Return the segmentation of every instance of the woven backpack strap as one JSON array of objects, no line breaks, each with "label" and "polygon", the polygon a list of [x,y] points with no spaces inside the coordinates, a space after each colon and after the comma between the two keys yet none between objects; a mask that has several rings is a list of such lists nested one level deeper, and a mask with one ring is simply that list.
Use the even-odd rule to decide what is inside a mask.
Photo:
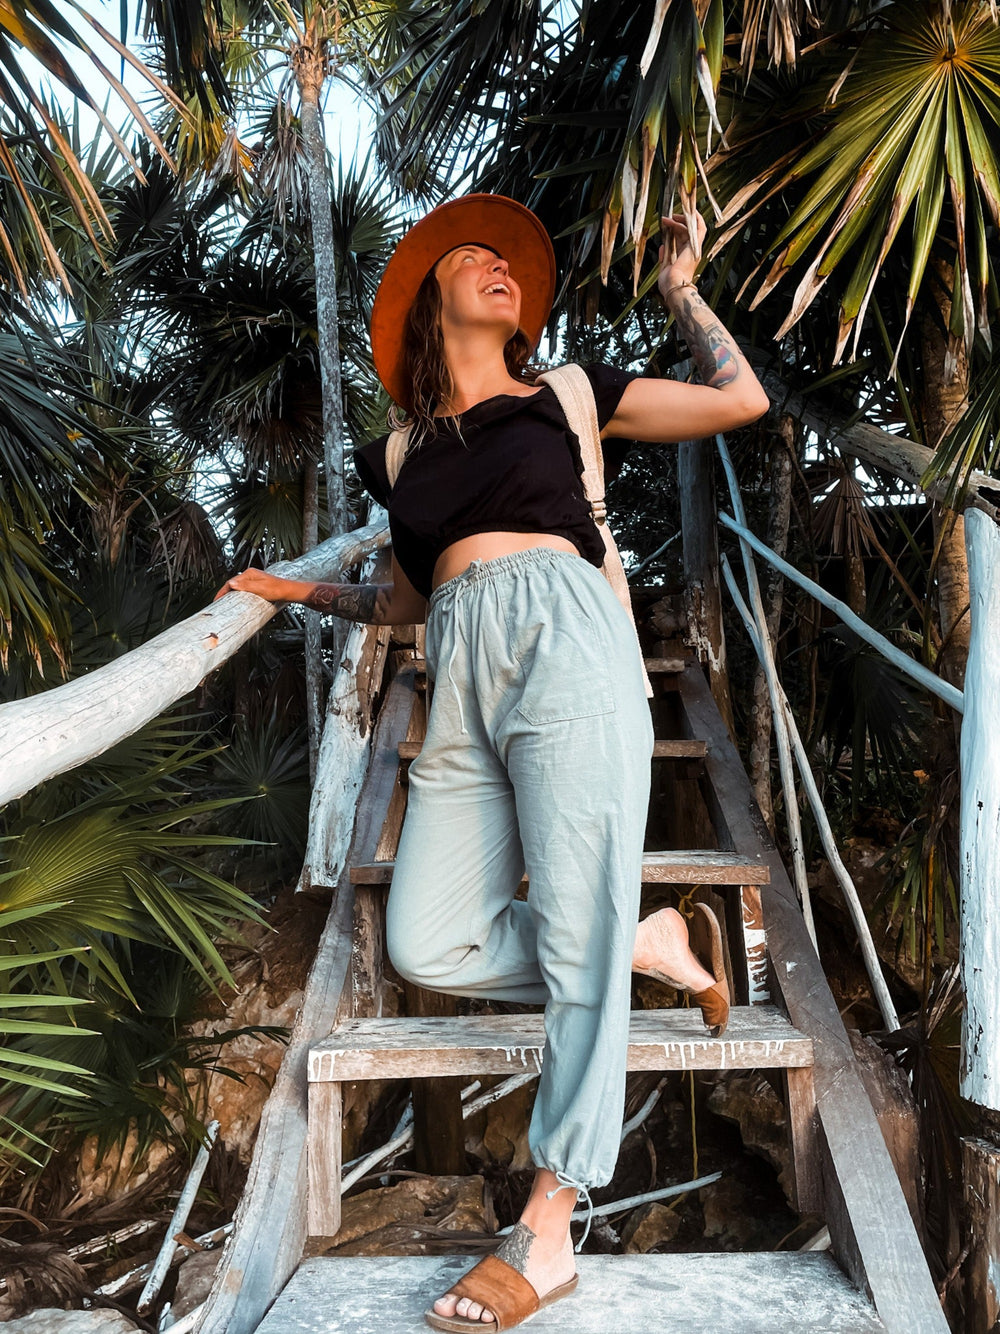
[{"label": "woven backpack strap", "polygon": [[385,463],[390,492],[394,486],[403,463],[409,444],[412,426],[408,426],[402,429],[391,432],[388,437],[385,452]]},{"label": "woven backpack strap", "polygon": [[[556,395],[570,428],[579,440],[582,463],[584,491],[605,547],[602,571],[625,609],[634,628],[635,624],[628,584],[621,559],[613,536],[607,523],[605,499],[604,466],[595,398],[589,378],[581,366],[572,363],[544,372],[538,379],[548,384]],[[647,697],[651,697],[653,692],[639,648]]]}]

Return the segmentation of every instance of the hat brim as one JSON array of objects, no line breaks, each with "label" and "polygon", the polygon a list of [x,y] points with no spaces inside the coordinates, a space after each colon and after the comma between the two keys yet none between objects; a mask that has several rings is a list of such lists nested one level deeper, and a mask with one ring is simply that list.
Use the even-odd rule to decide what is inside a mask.
[{"label": "hat brim", "polygon": [[508,262],[510,274],[519,285],[522,296],[520,326],[534,350],[548,319],[555,293],[555,258],[550,238],[537,217],[524,206],[502,195],[471,194],[440,205],[413,226],[400,241],[383,274],[374,302],[371,325],[371,343],[376,373],[394,401],[408,411],[412,406],[411,384],[403,359],[406,318],[426,274],[445,253],[463,244],[481,243],[497,251]]}]

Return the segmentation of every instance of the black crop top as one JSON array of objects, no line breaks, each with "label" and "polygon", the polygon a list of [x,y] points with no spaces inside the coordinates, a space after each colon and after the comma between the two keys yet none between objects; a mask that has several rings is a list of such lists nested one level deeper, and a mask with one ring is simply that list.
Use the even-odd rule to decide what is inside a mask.
[{"label": "black crop top", "polygon": [[[381,436],[353,453],[360,482],[378,503],[387,508],[393,548],[397,561],[416,589],[427,598],[431,594],[433,565],[450,544],[481,532],[497,531],[550,533],[567,538],[591,564],[601,566],[605,548],[582,489],[582,465],[577,437],[571,432],[553,390],[545,384],[530,396],[499,395],[475,405],[460,416],[461,438],[445,425],[408,452],[390,494],[385,463],[386,436]],[[596,363],[585,368],[595,393],[600,428],[613,417],[625,388],[637,375]],[[603,441],[607,476],[614,476],[629,445],[625,440]]]}]

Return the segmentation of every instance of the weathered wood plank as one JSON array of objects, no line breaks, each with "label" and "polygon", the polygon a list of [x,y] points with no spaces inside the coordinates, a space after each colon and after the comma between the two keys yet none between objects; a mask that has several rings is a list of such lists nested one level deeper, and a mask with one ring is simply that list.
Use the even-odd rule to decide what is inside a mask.
[{"label": "weathered wood plank", "polygon": [[[231,657],[279,611],[279,607],[249,593],[231,593],[114,661],[57,688],[0,706],[0,804],[16,798],[46,779],[75,767],[110,748],[175,703]],[[274,574],[301,579],[333,579],[389,540],[387,529],[375,525],[326,540],[295,561],[278,563],[270,568]]]},{"label": "weathered wood plank", "polygon": [[1000,630],[1000,528],[977,510],[966,514],[966,541],[968,551],[971,629],[965,688],[966,710],[961,729],[961,814],[960,818],[961,942],[961,971],[965,1002],[962,1042],[961,1095],[984,1107],[1000,1111],[1000,922],[995,907],[996,886],[1000,881],[1000,654],[996,653]]},{"label": "weathered wood plank", "polygon": [[967,1239],[969,1246],[966,1295],[966,1327],[971,1331],[993,1331],[1000,1319],[1000,1149],[984,1140],[966,1137],[962,1141],[963,1182],[967,1216]]},{"label": "weathered wood plank", "polygon": [[714,471],[714,445],[709,439],[692,439],[680,442],[677,448],[678,486],[680,501],[687,634],[685,638],[708,668],[710,685],[720,713],[730,730],[734,728],[727,664],[719,572],[718,517]]},{"label": "weathered wood plank", "polygon": [[823,1215],[822,1175],[818,1139],[818,1121],[816,1105],[814,1073],[812,1068],[789,1068],[784,1070],[789,1136],[793,1164],[795,1205],[799,1213]]},{"label": "weathered wood plank", "polygon": [[[302,1005],[273,1088],[265,1108],[244,1193],[237,1211],[234,1232],[227,1244],[207,1302],[198,1334],[253,1334],[266,1311],[299,1262],[308,1233],[307,1052],[320,1035],[329,1032],[345,1002],[350,962],[353,890],[346,872],[341,878],[309,978]],[[394,758],[402,712],[384,706],[372,740],[376,753],[386,749]],[[360,797],[360,810],[369,811],[377,793],[384,798],[380,773],[367,776]],[[350,850],[355,857],[359,851],[357,830]],[[359,835],[367,837],[367,823]],[[340,1193],[328,1190],[327,1199]]]},{"label": "weathered wood plank", "polygon": [[658,675],[674,675],[684,671],[686,667],[692,660],[691,658],[657,656],[659,657],[648,657],[644,659],[647,675],[651,676]]},{"label": "weathered wood plank", "polygon": [[[576,1293],[531,1317],[531,1331],[572,1331],[576,1334],[659,1334],[709,1334],[713,1331],[740,1334],[878,1334],[886,1328],[827,1254],[782,1252],[745,1254],[583,1255],[576,1258],[581,1281]],[[261,1325],[259,1334],[388,1334],[423,1329],[423,1312],[469,1268],[477,1257],[420,1257],[320,1257],[306,1261]]]},{"label": "weathered wood plank", "polygon": [[822,1143],[826,1146],[826,1209],[835,1251],[857,1285],[870,1287],[879,1314],[891,1334],[947,1334],[947,1326],[893,1165],[856,1065],[847,1033],[808,934],[790,881],[754,800],[740,758],[722,725],[703,676],[695,666],[679,679],[684,733],[708,740],[706,794],[732,845],[741,849],[758,847],[771,870],[770,884],[762,889],[762,902],[773,978],[795,1027],[815,1038],[815,1082]]},{"label": "weathered wood plank", "polygon": [[[643,883],[709,884],[716,885],[757,885],[766,883],[771,871],[763,860],[750,860],[741,855],[699,849],[645,853],[643,861]],[[395,862],[387,860],[356,864],[350,869],[351,882],[356,885],[390,884],[392,879]]]},{"label": "weathered wood plank", "polygon": [[342,1123],[342,1084],[333,1082],[310,1084],[308,1091],[308,1116],[310,1127],[308,1150],[308,1199],[307,1204],[308,1234],[312,1237],[334,1237],[341,1227]]},{"label": "weathered wood plank", "polygon": [[[343,1022],[329,1037],[313,1046],[308,1069],[310,1081],[388,1078],[414,1078],[465,1073],[504,1074],[540,1068],[544,1040],[543,1015],[464,1016],[451,1019],[414,1017]],[[642,1010],[631,1013],[627,1066],[631,1070],[770,1068],[811,1065],[813,1044],[772,1007],[734,1007],[726,1035],[716,1040],[709,1035],[696,1009]]]},{"label": "weathered wood plank", "polygon": [[310,801],[307,848],[297,889],[301,891],[317,888],[333,889],[339,881],[352,836],[359,795],[369,759],[371,741],[370,720],[372,701],[383,674],[389,635],[389,628],[360,625],[351,627],[337,675],[327,701],[316,774]]},{"label": "weathered wood plank", "polygon": [[[674,759],[696,759],[703,758],[705,754],[705,742],[693,739],[659,739],[654,742],[653,759],[669,758]],[[406,741],[399,745],[399,759],[404,762],[411,762],[416,759],[420,752],[422,743],[413,741]]]}]

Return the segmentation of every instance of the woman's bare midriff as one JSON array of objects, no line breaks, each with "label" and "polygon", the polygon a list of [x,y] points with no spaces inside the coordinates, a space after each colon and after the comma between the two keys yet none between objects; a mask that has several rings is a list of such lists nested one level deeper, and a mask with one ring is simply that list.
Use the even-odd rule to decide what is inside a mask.
[{"label": "woman's bare midriff", "polygon": [[528,549],[544,547],[579,555],[577,548],[568,539],[554,534],[542,533],[484,532],[460,540],[447,547],[438,558],[433,571],[432,582],[434,588],[463,573],[474,560],[486,561]]}]

